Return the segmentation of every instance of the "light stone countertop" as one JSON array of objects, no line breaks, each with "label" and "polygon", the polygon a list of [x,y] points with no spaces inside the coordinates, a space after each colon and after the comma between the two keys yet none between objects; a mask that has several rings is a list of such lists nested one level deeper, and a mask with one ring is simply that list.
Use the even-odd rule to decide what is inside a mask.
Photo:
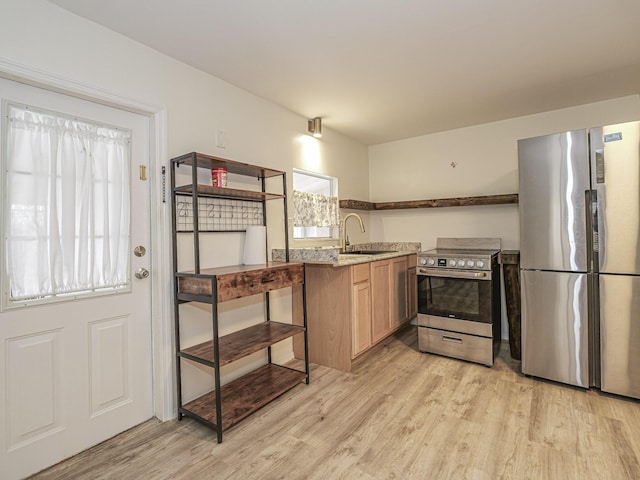
[{"label": "light stone countertop", "polygon": [[[368,254],[357,254],[341,253],[339,248],[324,247],[296,248],[289,249],[289,260],[308,263],[326,264],[330,264],[337,267],[342,266],[346,266],[391,258],[419,252],[421,248],[421,242],[374,242],[370,243],[349,245],[348,251],[388,251],[388,253]],[[285,261],[285,249],[272,249],[272,257],[274,261]]]}]

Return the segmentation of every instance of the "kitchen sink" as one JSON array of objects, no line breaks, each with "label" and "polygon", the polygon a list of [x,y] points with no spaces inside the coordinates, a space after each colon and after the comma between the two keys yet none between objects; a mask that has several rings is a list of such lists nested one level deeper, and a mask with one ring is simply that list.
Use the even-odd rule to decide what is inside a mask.
[{"label": "kitchen sink", "polygon": [[369,250],[371,251],[363,250],[358,250],[354,251],[348,251],[340,254],[343,255],[376,255],[390,253],[395,253],[398,251],[386,250]]}]

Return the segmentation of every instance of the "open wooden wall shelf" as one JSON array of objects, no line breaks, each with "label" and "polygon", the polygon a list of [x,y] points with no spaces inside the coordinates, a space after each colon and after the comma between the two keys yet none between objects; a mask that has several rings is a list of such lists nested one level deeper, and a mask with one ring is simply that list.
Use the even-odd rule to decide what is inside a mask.
[{"label": "open wooden wall shelf", "polygon": [[376,203],[356,200],[340,200],[339,204],[340,208],[375,211],[380,210],[388,210],[418,208],[433,208],[463,206],[495,205],[506,204],[518,204],[518,194],[501,194],[496,195],[465,197],[460,197],[441,199],[420,200],[393,202],[380,202]]}]

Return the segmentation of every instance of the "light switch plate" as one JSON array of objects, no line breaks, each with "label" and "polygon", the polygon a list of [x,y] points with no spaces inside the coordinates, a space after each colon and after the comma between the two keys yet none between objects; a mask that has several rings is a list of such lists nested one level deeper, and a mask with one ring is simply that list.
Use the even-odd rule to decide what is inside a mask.
[{"label": "light switch plate", "polygon": [[227,148],[229,144],[229,138],[228,133],[226,130],[222,129],[218,129],[216,132],[216,146],[220,148]]}]

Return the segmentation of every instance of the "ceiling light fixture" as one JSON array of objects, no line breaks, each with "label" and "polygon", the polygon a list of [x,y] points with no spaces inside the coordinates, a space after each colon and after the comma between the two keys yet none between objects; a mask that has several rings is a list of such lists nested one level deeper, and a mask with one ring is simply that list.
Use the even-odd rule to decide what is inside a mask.
[{"label": "ceiling light fixture", "polygon": [[315,137],[318,138],[322,136],[322,119],[319,117],[315,117],[315,118],[308,120],[308,132]]}]

